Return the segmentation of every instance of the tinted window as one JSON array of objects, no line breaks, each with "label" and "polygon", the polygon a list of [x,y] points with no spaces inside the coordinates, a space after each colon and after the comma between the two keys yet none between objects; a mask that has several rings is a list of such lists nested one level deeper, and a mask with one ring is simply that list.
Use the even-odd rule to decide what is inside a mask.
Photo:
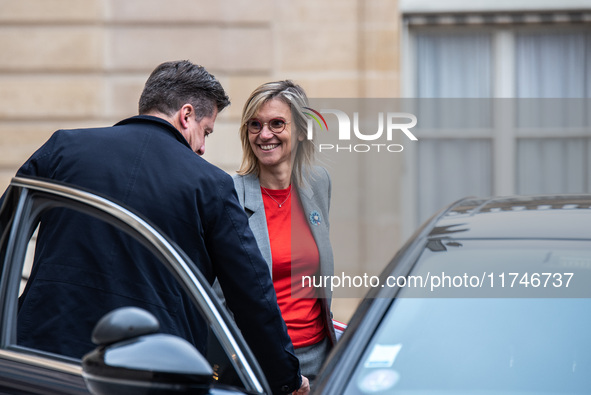
[{"label": "tinted window", "polygon": [[[587,393],[591,385],[591,338],[588,333],[591,322],[591,298],[531,297],[499,298],[479,297],[475,292],[465,299],[458,293],[453,298],[405,297],[411,294],[410,289],[404,289],[391,306],[361,359],[346,392],[350,394],[379,393],[487,393]],[[544,241],[456,241],[449,245],[442,243],[443,248],[431,246],[425,250],[411,275],[423,275],[445,272],[453,277],[467,271],[492,273],[496,276],[502,273],[520,272],[536,270],[542,272],[552,270],[574,272],[573,281],[588,276],[591,259],[588,242]]]}]

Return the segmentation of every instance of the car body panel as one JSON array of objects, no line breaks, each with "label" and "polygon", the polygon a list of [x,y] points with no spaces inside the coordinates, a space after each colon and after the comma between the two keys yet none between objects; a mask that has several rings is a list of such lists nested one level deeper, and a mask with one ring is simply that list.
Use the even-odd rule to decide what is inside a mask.
[{"label": "car body panel", "polygon": [[0,350],[0,392],[14,394],[64,394],[68,395],[73,394],[90,394],[82,377],[82,370],[80,366],[74,363],[62,363],[55,361],[49,362],[47,359],[30,355],[24,355],[23,353],[9,350]]},{"label": "car body panel", "polygon": [[430,232],[429,237],[443,237],[448,236],[468,238],[509,238],[516,239],[523,238],[538,239],[553,238],[576,239],[591,239],[591,229],[581,217],[583,215],[589,216],[589,199],[583,195],[561,195],[559,196],[537,196],[472,200],[460,202],[440,217],[437,224]]}]

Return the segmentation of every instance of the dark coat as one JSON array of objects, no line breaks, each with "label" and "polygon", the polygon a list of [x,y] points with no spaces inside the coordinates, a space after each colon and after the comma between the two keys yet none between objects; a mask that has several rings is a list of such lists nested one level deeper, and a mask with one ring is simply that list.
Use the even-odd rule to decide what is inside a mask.
[{"label": "dark coat", "polygon": [[[218,277],[237,323],[275,390],[286,384],[291,389],[298,386],[298,364],[278,307],[270,275],[248,224],[248,219],[238,201],[231,177],[193,152],[185,139],[171,124],[159,118],[148,116],[136,116],[120,122],[113,127],[58,131],[18,170],[18,175],[42,177],[67,183],[100,193],[141,213],[180,246],[196,264],[210,282]],[[18,326],[18,344],[78,358],[95,347],[90,341],[92,328],[102,315],[120,306],[137,306],[149,310],[160,320],[162,332],[178,335],[190,341],[203,352],[206,344],[207,328],[175,280],[162,265],[154,265],[151,254],[99,221],[60,209],[54,209],[43,216],[38,239],[34,266],[26,289],[19,301]]]}]

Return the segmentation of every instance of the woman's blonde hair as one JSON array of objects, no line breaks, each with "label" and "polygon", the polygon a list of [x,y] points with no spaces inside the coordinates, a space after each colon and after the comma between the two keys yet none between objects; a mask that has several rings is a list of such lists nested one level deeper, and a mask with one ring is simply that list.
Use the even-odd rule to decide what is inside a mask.
[{"label": "woman's blonde hair", "polygon": [[243,109],[240,130],[240,135],[243,151],[242,163],[237,173],[243,175],[252,174],[259,175],[259,168],[258,159],[250,146],[248,129],[246,124],[259,110],[264,104],[273,99],[278,99],[290,106],[292,118],[291,122],[292,138],[296,138],[301,135],[305,137],[297,145],[293,162],[292,179],[301,185],[305,175],[311,168],[314,158],[314,148],[313,141],[307,138],[307,129],[308,121],[303,112],[308,103],[308,99],[304,90],[298,85],[289,80],[270,82],[263,84],[254,90],[246,102]]}]

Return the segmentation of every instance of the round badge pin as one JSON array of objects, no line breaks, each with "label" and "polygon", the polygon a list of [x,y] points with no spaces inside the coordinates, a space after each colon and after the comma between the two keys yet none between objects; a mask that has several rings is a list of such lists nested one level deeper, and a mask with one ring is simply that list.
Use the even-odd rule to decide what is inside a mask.
[{"label": "round badge pin", "polygon": [[313,225],[319,225],[321,222],[321,218],[320,213],[316,211],[312,211],[309,216],[310,223]]}]

